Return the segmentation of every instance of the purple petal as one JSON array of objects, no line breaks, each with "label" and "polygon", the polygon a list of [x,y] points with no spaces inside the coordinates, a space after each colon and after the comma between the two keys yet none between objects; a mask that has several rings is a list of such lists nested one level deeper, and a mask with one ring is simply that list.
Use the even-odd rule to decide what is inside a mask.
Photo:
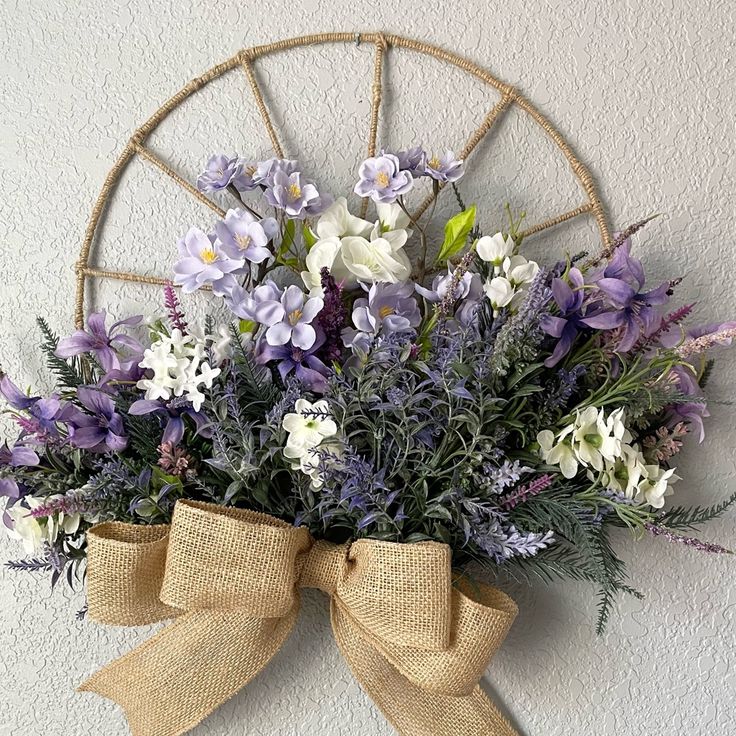
[{"label": "purple petal", "polygon": [[38,397],[29,397],[25,394],[5,375],[0,378],[0,392],[11,406],[16,409],[26,409],[38,401]]},{"label": "purple petal", "polygon": [[162,442],[170,442],[175,445],[179,444],[184,434],[185,427],[183,419],[180,417],[170,417],[165,428],[162,439]]},{"label": "purple petal", "polygon": [[134,402],[128,409],[128,413],[135,416],[147,414],[158,411],[165,411],[165,407],[161,405],[158,401],[142,399]]},{"label": "purple petal", "polygon": [[105,328],[106,314],[105,310],[90,314],[87,320],[87,325],[91,333],[95,336],[102,339],[107,340],[107,332]]},{"label": "purple petal", "polygon": [[562,312],[567,312],[571,307],[575,300],[573,292],[569,285],[562,278],[555,278],[552,283],[552,290],[555,301]]},{"label": "purple petal", "polygon": [[269,327],[266,333],[266,339],[268,344],[276,346],[286,344],[291,337],[292,331],[292,327],[284,322],[279,322]]},{"label": "purple petal", "polygon": [[292,345],[306,350],[312,347],[316,339],[316,334],[315,330],[310,324],[299,323],[293,327],[291,334]]},{"label": "purple petal", "polygon": [[92,337],[82,330],[78,330],[69,337],[60,340],[55,351],[56,356],[64,359],[68,358],[91,351],[96,343]]},{"label": "purple petal", "polygon": [[609,330],[617,328],[625,321],[626,317],[625,313],[620,310],[615,312],[605,312],[582,319],[580,322],[591,328],[603,330]]},{"label": "purple petal", "polygon": [[611,299],[620,306],[624,307],[629,305],[636,295],[636,291],[628,284],[620,279],[610,278],[603,278],[598,281],[596,285]]},{"label": "purple petal", "polygon": [[114,412],[114,403],[110,397],[101,391],[82,386],[77,389],[77,397],[84,407],[98,414],[110,417]]},{"label": "purple petal", "polygon": [[16,445],[11,452],[11,458],[10,465],[15,467],[20,466],[36,466],[41,462],[36,452],[29,448],[22,445]]},{"label": "purple petal", "polygon": [[544,315],[540,322],[540,326],[545,333],[553,337],[560,338],[562,335],[563,331],[568,323],[568,321],[562,318],[549,315]]},{"label": "purple petal", "polygon": [[91,426],[87,427],[81,427],[75,430],[72,437],[72,444],[79,448],[86,449],[90,449],[104,443],[106,436],[106,432],[98,426]]}]

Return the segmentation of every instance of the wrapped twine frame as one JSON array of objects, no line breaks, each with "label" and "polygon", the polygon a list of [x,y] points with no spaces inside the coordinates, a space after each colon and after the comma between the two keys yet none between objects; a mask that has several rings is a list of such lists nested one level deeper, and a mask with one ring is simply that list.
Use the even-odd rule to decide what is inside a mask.
[{"label": "wrapped twine frame", "polygon": [[[124,271],[102,269],[92,264],[93,248],[102,214],[125,168],[137,156],[156,167],[195,198],[222,217],[225,213],[220,207],[145,146],[146,139],[167,116],[194,93],[231,70],[240,68],[245,74],[276,156],[283,159],[284,153],[260,88],[254,65],[257,59],[271,54],[305,46],[333,43],[373,44],[375,48],[371,93],[371,102],[367,149],[367,156],[375,156],[380,107],[382,99],[384,58],[390,48],[401,48],[429,56],[452,65],[498,90],[501,96],[483,118],[459,153],[460,159],[467,159],[503,114],[515,105],[532,118],[563,153],[587,197],[582,204],[527,228],[522,234],[527,237],[585,214],[593,216],[599,231],[602,244],[601,258],[610,255],[614,241],[597,186],[590,172],[548,118],[517,90],[470,60],[431,44],[392,34],[341,32],[301,36],[245,49],[191,81],[163,105],[141,126],[135,131],[107,176],[91,212],[76,266],[75,324],[79,329],[83,326],[86,282],[90,278],[110,279],[163,286],[167,279]],[[416,209],[414,217],[421,215],[433,201],[435,194],[431,192]]]}]

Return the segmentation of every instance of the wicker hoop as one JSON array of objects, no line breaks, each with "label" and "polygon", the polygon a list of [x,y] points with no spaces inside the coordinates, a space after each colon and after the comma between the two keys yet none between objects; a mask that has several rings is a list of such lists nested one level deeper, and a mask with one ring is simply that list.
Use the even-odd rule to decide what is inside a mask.
[{"label": "wicker hoop", "polygon": [[[380,33],[360,33],[343,32],[302,36],[242,50],[232,57],[191,81],[152,115],[132,136],[106,178],[89,219],[76,268],[75,322],[78,328],[83,325],[86,282],[88,278],[104,278],[158,285],[165,283],[165,279],[122,271],[105,270],[91,264],[93,245],[102,213],[123,171],[133,158],[137,156],[155,166],[181,187],[221,216],[225,214],[220,207],[199,191],[145,146],[146,139],[171,111],[211,81],[238,67],[245,73],[275,154],[281,158],[284,154],[259,85],[253,63],[261,57],[299,47],[331,43],[372,43],[375,47],[367,154],[375,155],[382,93],[383,60],[389,48],[403,48],[426,55],[455,66],[499,91],[502,97],[489,111],[461,150],[460,157],[466,160],[501,116],[514,105],[528,114],[556,144],[566,157],[586,196],[585,202],[561,214],[529,227],[523,234],[529,236],[584,214],[592,214],[600,232],[603,256],[609,255],[613,240],[605,212],[593,177],[549,120],[519,92],[473,62],[436,46],[399,36]],[[432,202],[435,195],[431,194],[417,208],[416,215],[423,213]]]}]

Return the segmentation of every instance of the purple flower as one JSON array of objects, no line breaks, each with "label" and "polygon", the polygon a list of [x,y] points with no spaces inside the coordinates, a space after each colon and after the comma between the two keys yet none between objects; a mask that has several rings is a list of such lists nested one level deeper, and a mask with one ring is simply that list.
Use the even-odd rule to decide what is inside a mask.
[{"label": "purple flower", "polygon": [[319,393],[324,393],[327,387],[327,378],[330,372],[328,368],[316,355],[324,342],[324,335],[320,333],[312,346],[308,349],[302,349],[291,344],[274,346],[269,344],[265,341],[261,341],[256,358],[258,364],[265,364],[272,361],[278,361],[277,369],[283,381],[294,371],[297,379],[303,383],[309,390]]},{"label": "purple flower", "polygon": [[242,319],[250,320],[259,324],[270,325],[283,318],[283,309],[281,302],[283,291],[270,279],[249,293],[242,287],[238,285],[232,288],[225,298],[228,306],[234,314]]},{"label": "purple flower", "polygon": [[579,330],[585,325],[581,311],[584,299],[583,285],[585,280],[579,269],[571,268],[568,274],[569,284],[561,278],[555,278],[552,282],[552,294],[561,316],[545,315],[541,318],[540,326],[545,333],[559,339],[553,352],[544,362],[547,367],[554,367],[571,349]]},{"label": "purple flower", "polygon": [[[74,332],[72,336],[60,340],[55,352],[56,356],[64,359],[81,354],[90,353],[97,359],[106,372],[120,370],[127,366],[131,361],[137,363],[143,352],[143,347],[138,341],[128,335],[116,333],[120,327],[138,325],[141,321],[141,317],[137,316],[114,322],[108,332],[105,326],[107,313],[103,310],[92,314],[87,318],[87,330],[80,329]],[[126,348],[131,354],[127,361],[121,362],[120,348]]]},{"label": "purple flower", "polygon": [[214,192],[224,189],[232,182],[233,178],[239,171],[238,161],[238,157],[230,157],[224,154],[215,154],[208,159],[205,169],[199,176],[197,180],[197,186],[200,191],[205,192]]},{"label": "purple flower", "polygon": [[[284,345],[290,341],[296,348],[308,349],[314,345],[316,338],[316,332],[311,323],[320,312],[324,304],[323,299],[315,297],[305,299],[305,294],[299,287],[292,285],[287,287],[281,297],[281,311],[280,316],[269,324],[265,337],[269,345],[274,346]],[[272,316],[278,315],[278,310]]]},{"label": "purple flower", "polygon": [[691,431],[697,432],[699,442],[703,442],[705,435],[703,419],[711,416],[704,402],[690,402],[689,403],[675,404],[669,408],[666,425],[670,428],[675,427],[678,423],[683,422],[689,426]]},{"label": "purple flower", "polygon": [[239,260],[244,259],[253,263],[260,263],[269,258],[272,254],[267,245],[275,236],[278,230],[278,225],[274,218],[265,218],[259,221],[253,215],[246,211],[238,208],[229,210],[226,214],[224,219],[215,225],[215,232],[224,252],[233,260]]},{"label": "purple flower", "polygon": [[430,177],[440,182],[449,183],[456,181],[464,175],[463,161],[456,159],[453,151],[447,150],[444,155],[440,157],[434,156],[426,162],[426,174]]},{"label": "purple flower", "polygon": [[[584,320],[585,324],[596,329],[621,329],[621,337],[616,349],[624,353],[632,349],[641,335],[647,336],[658,328],[660,320],[656,307],[665,304],[668,300],[669,283],[665,282],[655,289],[647,292],[638,292],[636,288],[622,279],[604,277],[598,280],[596,285],[606,296],[617,311],[603,311],[596,315],[588,317]],[[644,282],[639,282],[640,289]]]},{"label": "purple flower", "polygon": [[392,283],[376,282],[370,288],[367,298],[356,299],[351,319],[357,330],[348,328],[343,331],[343,340],[347,346],[351,346],[356,338],[360,336],[360,347],[365,343],[364,336],[374,336],[381,332],[385,335],[407,331],[418,326],[421,321],[421,314],[414,293],[414,285],[410,283]]},{"label": "purple flower", "polygon": [[65,419],[70,431],[70,441],[73,446],[95,452],[122,451],[127,447],[127,441],[122,416],[115,411],[115,404],[109,395],[93,387],[82,387],[77,388],[77,400],[89,413],[83,412],[78,409],[74,408],[66,414]]},{"label": "purple flower", "polygon": [[33,450],[21,444],[16,444],[10,449],[6,442],[0,448],[0,466],[19,467],[39,466],[40,459],[37,453]]},{"label": "purple flower", "polygon": [[255,172],[252,176],[254,182],[263,187],[272,187],[274,183],[274,178],[277,172],[282,172],[288,176],[297,172],[298,162],[295,160],[272,158],[258,164]]},{"label": "purple flower", "polygon": [[410,172],[414,178],[418,178],[425,175],[425,170],[427,159],[427,154],[421,146],[417,146],[404,151],[398,151],[395,155],[398,160],[400,170]]},{"label": "purple flower", "polygon": [[142,399],[135,402],[128,409],[129,415],[138,416],[153,414],[159,414],[162,418],[166,419],[166,423],[161,441],[162,444],[168,442],[177,445],[182,441],[185,429],[184,417],[188,416],[195,422],[197,435],[207,438],[212,437],[212,431],[209,420],[204,413],[193,410],[188,402],[177,399],[164,403],[158,401]]},{"label": "purple flower", "polygon": [[50,437],[58,437],[56,422],[60,417],[64,406],[55,394],[47,398],[37,397],[30,397],[25,394],[5,375],[0,380],[0,392],[12,408],[30,414],[30,420],[24,421],[21,425],[26,433],[36,435],[37,439],[44,440]]},{"label": "purple flower", "polygon": [[212,285],[213,292],[220,296],[227,292],[235,283],[232,274],[241,270],[245,262],[241,259],[233,259],[224,248],[221,242],[212,235],[208,235],[199,229],[191,227],[177,245],[181,259],[174,264],[175,284],[180,285],[184,293],[191,293],[208,283]]},{"label": "purple flower", "polygon": [[244,160],[245,159],[238,159],[237,169],[230,182],[240,193],[250,191],[257,188],[260,184],[257,177],[258,163]]},{"label": "purple flower", "polygon": [[631,240],[628,238],[619,245],[609,263],[602,269],[590,275],[588,279],[589,283],[595,283],[603,278],[612,278],[622,280],[629,284],[643,286],[645,279],[644,271],[640,260],[635,258],[630,255],[631,245]]},{"label": "purple flower", "polygon": [[300,219],[319,214],[331,203],[331,198],[321,195],[314,184],[310,181],[302,178],[301,172],[296,171],[289,174],[279,169],[273,175],[272,184],[265,190],[265,197],[270,206],[283,210],[291,219]]},{"label": "purple flower", "polygon": [[359,180],[354,188],[354,192],[362,197],[369,197],[378,203],[394,203],[396,199],[409,191],[413,185],[412,175],[407,171],[401,171],[399,159],[394,154],[383,154],[383,155],[366,159],[359,168]]}]

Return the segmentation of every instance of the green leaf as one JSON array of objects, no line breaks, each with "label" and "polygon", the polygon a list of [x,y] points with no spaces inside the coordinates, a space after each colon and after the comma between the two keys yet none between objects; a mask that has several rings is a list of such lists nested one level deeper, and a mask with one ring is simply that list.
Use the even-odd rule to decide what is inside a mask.
[{"label": "green leaf", "polygon": [[257,323],[249,320],[241,319],[239,322],[239,332],[242,334],[249,333],[249,334],[254,332],[257,326]]},{"label": "green leaf", "polygon": [[287,219],[283,232],[282,242],[276,254],[276,260],[280,263],[285,263],[285,259],[284,257],[291,249],[295,242],[296,226],[296,221]]},{"label": "green leaf", "polygon": [[307,252],[309,252],[314,244],[319,240],[305,221],[302,229],[302,233]]},{"label": "green leaf", "polygon": [[437,257],[437,262],[445,261],[462,250],[466,243],[467,238],[475,223],[476,211],[476,206],[472,205],[467,209],[462,211],[448,220],[445,226],[444,234],[444,241]]}]

